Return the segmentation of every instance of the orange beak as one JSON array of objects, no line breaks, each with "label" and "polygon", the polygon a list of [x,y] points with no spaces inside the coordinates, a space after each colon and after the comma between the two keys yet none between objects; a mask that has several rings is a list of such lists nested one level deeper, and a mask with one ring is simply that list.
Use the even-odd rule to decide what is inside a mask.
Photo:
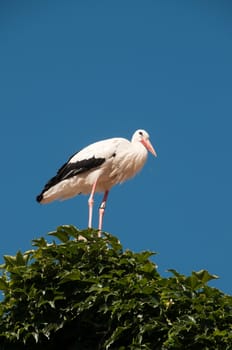
[{"label": "orange beak", "polygon": [[151,143],[147,138],[147,140],[143,139],[142,138],[141,142],[147,149],[149,151],[156,157],[157,157],[157,154]]}]

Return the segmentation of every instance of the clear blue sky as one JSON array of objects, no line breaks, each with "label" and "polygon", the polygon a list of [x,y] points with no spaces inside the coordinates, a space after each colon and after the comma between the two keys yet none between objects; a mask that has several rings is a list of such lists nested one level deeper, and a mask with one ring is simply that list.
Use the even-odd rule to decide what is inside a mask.
[{"label": "clear blue sky", "polygon": [[[1,180],[1,237],[0,256],[30,249],[32,239],[42,236],[62,224],[73,224],[80,228],[86,228],[88,212],[87,196],[80,196],[68,201],[41,206],[34,199],[45,183],[67,159],[71,154],[92,142],[105,138],[117,136],[129,138],[137,128],[143,128],[148,131],[158,154],[157,160],[150,155],[142,172],[132,180],[113,189],[110,194],[104,222],[104,229],[120,238],[124,247],[137,251],[148,249],[159,253],[155,259],[163,276],[167,276],[167,268],[175,268],[181,273],[190,274],[192,270],[206,269],[221,278],[211,284],[227,293],[232,293],[231,271],[232,223],[231,207],[232,199],[232,164],[231,160],[232,142],[232,6],[231,1],[175,1],[171,0],[143,1],[82,1],[70,0],[44,1],[12,1],[2,0],[0,6],[0,52]],[[100,195],[96,195],[94,225],[96,226]]]}]

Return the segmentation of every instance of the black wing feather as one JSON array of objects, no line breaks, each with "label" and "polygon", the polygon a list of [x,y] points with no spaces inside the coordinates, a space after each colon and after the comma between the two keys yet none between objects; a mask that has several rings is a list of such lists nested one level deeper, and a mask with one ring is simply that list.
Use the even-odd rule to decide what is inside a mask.
[{"label": "black wing feather", "polygon": [[43,197],[43,193],[47,191],[49,189],[62,181],[70,178],[77,175],[88,171],[99,166],[105,162],[105,158],[97,158],[93,157],[88,159],[87,159],[75,162],[76,163],[69,163],[69,161],[62,166],[58,171],[56,175],[49,180],[45,185],[44,188],[41,193],[36,198],[36,199],[39,203],[41,201]]}]

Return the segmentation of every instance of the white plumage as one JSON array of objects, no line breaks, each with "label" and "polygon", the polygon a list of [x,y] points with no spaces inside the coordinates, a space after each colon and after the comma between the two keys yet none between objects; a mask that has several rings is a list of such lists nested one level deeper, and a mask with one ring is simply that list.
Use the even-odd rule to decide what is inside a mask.
[{"label": "white plumage", "polygon": [[137,130],[133,135],[131,142],[123,138],[112,138],[93,143],[75,154],[59,169],[57,173],[45,186],[41,194],[37,196],[37,201],[41,203],[48,203],[57,200],[62,200],[70,198],[80,194],[90,194],[89,201],[89,227],[93,226],[92,225],[93,196],[95,192],[104,192],[104,197],[99,210],[99,232],[102,228],[102,222],[105,206],[109,191],[115,184],[121,183],[135,175],[143,166],[147,157],[147,149],[156,157],[156,153],[150,142],[148,133],[144,130]]}]

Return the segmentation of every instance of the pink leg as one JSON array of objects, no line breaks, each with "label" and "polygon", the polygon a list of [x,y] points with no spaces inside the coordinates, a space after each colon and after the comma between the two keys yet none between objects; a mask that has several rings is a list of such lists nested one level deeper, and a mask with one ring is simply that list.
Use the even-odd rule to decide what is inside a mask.
[{"label": "pink leg", "polygon": [[109,191],[107,191],[109,190],[105,191],[103,199],[99,209],[99,225],[98,230],[99,228],[99,238],[101,235],[102,225],[103,221],[104,211],[105,211],[106,203],[108,197]]},{"label": "pink leg", "polygon": [[94,197],[95,191],[96,189],[97,181],[93,184],[90,196],[88,200],[89,211],[89,215],[88,226],[90,228],[92,228],[92,219],[93,213]]}]

